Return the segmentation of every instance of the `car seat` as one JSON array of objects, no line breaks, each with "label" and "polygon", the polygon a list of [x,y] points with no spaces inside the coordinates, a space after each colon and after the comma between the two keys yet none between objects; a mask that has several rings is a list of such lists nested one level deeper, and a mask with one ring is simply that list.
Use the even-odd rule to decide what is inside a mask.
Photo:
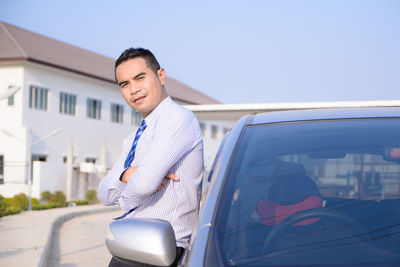
[{"label": "car seat", "polygon": [[[310,177],[304,174],[305,175],[298,175],[294,176],[288,175],[280,176],[276,176],[273,181],[266,198],[258,200],[256,209],[260,216],[262,224],[272,226],[277,224],[290,215],[302,211],[322,207],[322,201],[318,187]],[[306,219],[298,222],[294,225],[307,225],[319,220],[316,218],[310,218],[312,219]]]}]

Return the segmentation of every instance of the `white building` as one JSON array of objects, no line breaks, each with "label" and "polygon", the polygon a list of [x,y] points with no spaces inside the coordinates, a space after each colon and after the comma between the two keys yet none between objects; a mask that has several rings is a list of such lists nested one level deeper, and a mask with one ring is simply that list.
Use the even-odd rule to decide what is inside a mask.
[{"label": "white building", "polygon": [[[115,83],[113,70],[114,60],[14,26],[0,22],[0,195],[11,196],[21,192],[28,193],[30,187],[32,197],[40,198],[40,193],[47,190],[53,192],[57,190],[64,191],[69,199],[84,198],[87,189],[96,189],[99,181],[120,155],[126,137],[137,128],[141,118],[125,103]],[[166,83],[167,93],[180,104],[213,104],[217,101],[169,77]],[[210,141],[217,146],[223,135],[218,134]],[[32,186],[28,185],[31,176]]]}]

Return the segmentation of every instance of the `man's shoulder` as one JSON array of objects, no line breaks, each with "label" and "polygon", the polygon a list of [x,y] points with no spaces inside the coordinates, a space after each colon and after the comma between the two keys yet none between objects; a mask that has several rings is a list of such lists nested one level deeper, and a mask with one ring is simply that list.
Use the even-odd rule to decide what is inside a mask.
[{"label": "man's shoulder", "polygon": [[185,131],[193,133],[192,137],[196,138],[201,135],[199,123],[196,117],[193,112],[183,106],[171,101],[168,106],[169,107],[164,108],[162,113],[160,113],[155,126],[155,132],[162,134],[167,131],[169,132],[174,131],[180,129],[185,129]]},{"label": "man's shoulder", "polygon": [[182,121],[180,122],[188,121],[197,120],[196,116],[194,115],[192,111],[191,111],[185,107],[173,101],[171,101],[171,103],[165,111],[165,112],[161,114],[161,117],[168,118],[169,121]]}]

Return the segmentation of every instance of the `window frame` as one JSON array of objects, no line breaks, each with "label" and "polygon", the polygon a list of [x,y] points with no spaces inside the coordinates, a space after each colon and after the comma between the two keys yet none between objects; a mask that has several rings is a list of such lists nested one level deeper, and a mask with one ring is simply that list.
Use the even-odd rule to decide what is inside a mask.
[{"label": "window frame", "polygon": [[202,134],[204,138],[205,137],[206,129],[206,123],[202,122],[199,123],[199,124],[201,131]]},{"label": "window frame", "polygon": [[92,119],[101,120],[101,109],[102,105],[101,100],[92,98],[87,98],[87,114],[86,112],[87,117]]},{"label": "window frame", "polygon": [[140,126],[142,119],[142,117],[140,113],[133,109],[132,108],[131,115],[131,121],[132,125],[139,126]]},{"label": "window frame", "polygon": [[211,130],[211,138],[216,139],[218,138],[218,126],[216,125],[212,125]]},{"label": "window frame", "polygon": [[111,103],[111,122],[120,123],[122,124],[123,123],[124,107],[123,105],[114,103]]},{"label": "window frame", "polygon": [[48,110],[48,95],[49,89],[41,87],[34,85],[30,85],[29,88],[29,108],[34,109],[46,111]]},{"label": "window frame", "polygon": [[76,105],[77,95],[71,94],[64,92],[60,92],[59,113],[61,114],[72,115],[76,115]]}]

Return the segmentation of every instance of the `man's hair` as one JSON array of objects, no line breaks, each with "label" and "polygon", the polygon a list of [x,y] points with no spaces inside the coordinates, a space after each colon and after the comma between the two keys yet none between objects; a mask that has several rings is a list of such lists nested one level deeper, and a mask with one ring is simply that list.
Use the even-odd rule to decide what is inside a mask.
[{"label": "man's hair", "polygon": [[115,62],[114,74],[115,73],[118,66],[122,63],[131,59],[137,58],[139,57],[144,59],[146,63],[147,67],[148,67],[156,74],[158,73],[157,72],[160,68],[160,66],[156,58],[152,52],[150,50],[142,48],[128,48],[123,52]]}]

